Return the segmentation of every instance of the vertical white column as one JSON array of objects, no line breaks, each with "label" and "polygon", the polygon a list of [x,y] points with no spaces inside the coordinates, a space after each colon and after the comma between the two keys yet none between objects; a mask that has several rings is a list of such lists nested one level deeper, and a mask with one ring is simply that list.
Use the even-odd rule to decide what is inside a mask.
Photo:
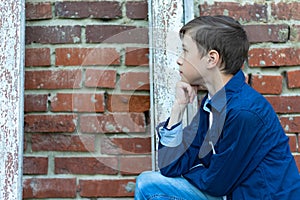
[{"label": "vertical white column", "polygon": [[181,45],[180,39],[178,33],[183,24],[183,9],[182,0],[152,0],[152,9],[152,39],[150,47],[153,57],[152,56],[153,87],[155,115],[155,122],[159,123],[165,120],[169,115],[174,99],[174,91],[176,82],[180,79],[178,68],[176,61]]},{"label": "vertical white column", "polygon": [[152,137],[152,155],[153,157],[152,168],[156,170],[156,144],[155,127],[169,116],[174,99],[174,91],[176,82],[180,79],[176,62],[181,45],[179,35],[178,33],[183,24],[183,0],[148,0],[149,12],[149,34],[150,42],[149,40],[150,56],[150,80],[151,86],[150,90],[151,94],[151,127],[153,136]]},{"label": "vertical white column", "polygon": [[1,0],[0,3],[0,80],[0,199],[7,200],[14,199],[22,199],[22,172],[23,138],[23,105],[24,71],[24,37],[25,31],[24,0],[7,0],[3,1]]}]

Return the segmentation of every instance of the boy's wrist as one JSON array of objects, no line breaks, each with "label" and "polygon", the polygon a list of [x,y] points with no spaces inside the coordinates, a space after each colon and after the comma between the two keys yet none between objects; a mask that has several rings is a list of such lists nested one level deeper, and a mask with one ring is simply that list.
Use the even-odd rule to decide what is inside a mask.
[{"label": "boy's wrist", "polygon": [[187,105],[188,104],[181,104],[177,102],[179,101],[175,100],[171,111],[171,114],[169,122],[167,126],[167,128],[170,128],[176,124],[182,121],[183,116],[185,109]]},{"label": "boy's wrist", "polygon": [[183,114],[183,113],[185,110],[188,104],[184,103],[180,103],[176,98],[175,100],[172,107],[172,111],[176,112],[177,114],[178,112]]}]

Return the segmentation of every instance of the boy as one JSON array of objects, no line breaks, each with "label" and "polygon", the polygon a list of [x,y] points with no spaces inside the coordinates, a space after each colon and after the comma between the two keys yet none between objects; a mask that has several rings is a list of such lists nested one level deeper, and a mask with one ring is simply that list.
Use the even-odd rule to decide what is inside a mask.
[{"label": "boy", "polygon": [[[289,148],[288,140],[273,109],[263,96],[258,93],[245,83],[245,78],[241,68],[243,64],[247,59],[249,44],[245,31],[238,22],[227,16],[202,16],[191,21],[180,29],[180,36],[182,40],[183,52],[177,61],[182,79],[176,84],[176,94],[170,117],[162,126],[158,127],[159,138],[158,163],[161,172],[145,172],[139,175],[136,182],[135,199],[139,200],[143,199],[160,200],[172,199],[179,200],[196,200],[209,199],[220,200],[224,199],[243,200],[295,200],[300,198],[300,177],[293,157]],[[202,102],[199,111],[190,125],[183,130],[181,120],[185,109],[188,103],[192,102],[196,94],[193,86],[204,84],[209,92]]]}]

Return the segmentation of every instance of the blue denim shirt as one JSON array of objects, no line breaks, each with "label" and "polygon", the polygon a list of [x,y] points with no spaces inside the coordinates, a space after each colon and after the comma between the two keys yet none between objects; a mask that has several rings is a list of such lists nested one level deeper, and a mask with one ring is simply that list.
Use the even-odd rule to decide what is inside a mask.
[{"label": "blue denim shirt", "polygon": [[[300,198],[300,176],[294,159],[290,151],[288,142],[288,138],[282,128],[277,116],[269,102],[261,95],[245,83],[245,78],[243,72],[239,71],[225,86],[209,100],[208,106],[213,114],[213,120],[211,128],[209,130],[209,123],[208,112],[204,111],[203,106],[207,98],[204,98],[198,113],[194,118],[190,125],[182,130],[180,125],[175,126],[173,130],[168,130],[164,127],[159,126],[157,129],[160,136],[160,140],[158,152],[158,163],[160,170],[163,175],[171,177],[182,176],[188,180],[199,189],[208,193],[214,196],[229,196],[236,200],[255,200],[259,199],[268,200],[292,200]],[[212,152],[214,147],[215,154]]]}]

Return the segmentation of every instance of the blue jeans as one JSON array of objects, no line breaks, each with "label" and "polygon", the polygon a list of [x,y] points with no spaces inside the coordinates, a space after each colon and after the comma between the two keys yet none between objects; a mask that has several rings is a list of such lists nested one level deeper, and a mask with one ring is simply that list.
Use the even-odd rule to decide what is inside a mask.
[{"label": "blue jeans", "polygon": [[139,175],[136,180],[135,196],[134,200],[222,200],[222,197],[214,197],[202,192],[182,177],[166,177],[162,175],[158,172],[148,171],[149,172],[144,172]]}]

